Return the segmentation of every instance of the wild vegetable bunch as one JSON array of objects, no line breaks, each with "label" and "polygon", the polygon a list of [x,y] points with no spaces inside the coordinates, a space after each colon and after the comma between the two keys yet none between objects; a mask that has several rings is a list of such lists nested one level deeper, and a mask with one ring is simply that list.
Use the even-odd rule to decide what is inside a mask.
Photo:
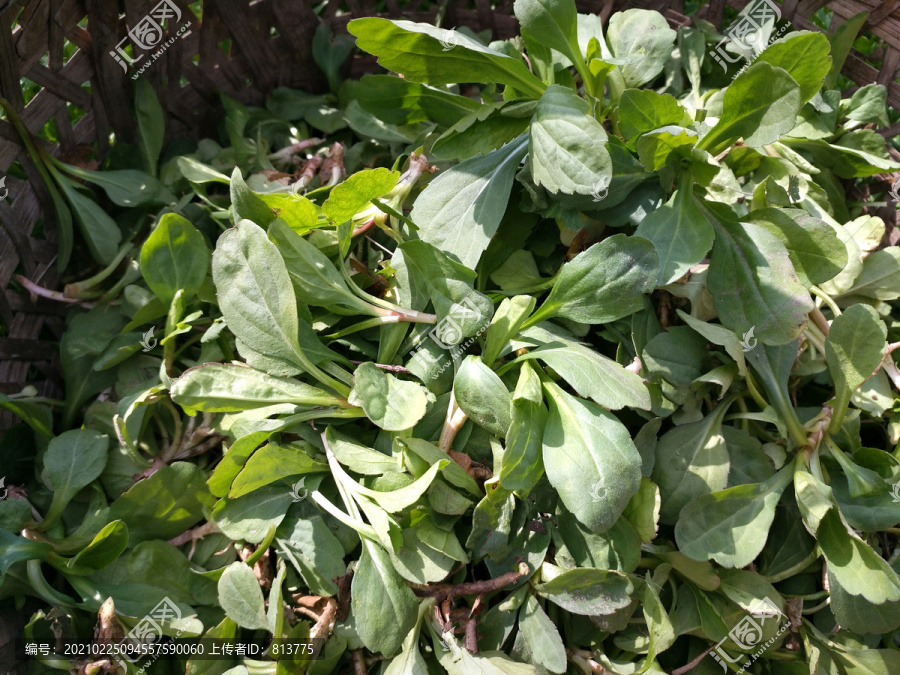
[{"label": "wild vegetable bunch", "polygon": [[[380,74],[344,84],[345,118],[362,141],[343,157],[371,157],[375,141],[399,155],[393,166],[329,173],[304,196],[295,186],[311,162],[291,177],[259,161],[246,175],[234,161],[250,141],[236,131],[230,155],[179,157],[171,169],[191,183],[194,198],[170,207],[140,250],[140,268],[147,287],[127,286],[122,315],[101,320],[98,307],[72,321],[68,335],[100,372],[116,373],[117,400],[90,406],[85,427],[51,439],[42,460],[54,493],[41,523],[22,511],[14,529],[38,534],[29,542],[7,531],[4,569],[27,560],[28,582],[11,571],[3,585],[30,582],[37,595],[76,614],[112,596],[121,621],[133,625],[146,604],[125,602],[136,571],[165,563],[178,577],[148,581],[181,605],[186,619],[164,626],[170,633],[327,638],[319,660],[251,666],[271,672],[344,672],[353,663],[384,673],[719,673],[899,673],[900,594],[898,421],[896,409],[900,248],[881,245],[886,225],[843,198],[852,182],[899,169],[873,126],[888,123],[883,86],[870,85],[843,99],[835,84],[858,22],[832,36],[790,30],[732,81],[705,54],[720,36],[698,29],[672,30],[656,11],[631,10],[611,16],[606,29],[565,0],[517,0],[522,37],[486,45],[475,36],[404,21],[359,18],[348,26],[359,46],[403,78]],[[326,125],[307,97],[280,92],[269,105],[313,124]],[[81,527],[63,527],[58,516],[88,484],[94,487]],[[160,345],[138,355],[132,331],[165,317]],[[82,600],[43,587],[39,559],[56,566]],[[131,340],[93,341],[78,333],[101,321]],[[222,459],[203,453],[224,439]],[[213,672],[193,660],[188,672]]]}]

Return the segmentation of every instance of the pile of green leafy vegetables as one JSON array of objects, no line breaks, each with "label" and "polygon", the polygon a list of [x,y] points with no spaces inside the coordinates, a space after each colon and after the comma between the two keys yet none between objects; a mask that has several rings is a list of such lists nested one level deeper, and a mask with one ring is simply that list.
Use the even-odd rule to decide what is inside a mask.
[{"label": "pile of green leafy vegetables", "polygon": [[[876,128],[889,125],[884,86],[868,84],[844,99],[835,85],[863,15],[831,35],[788,30],[734,79],[706,54],[722,37],[706,24],[673,30],[657,12],[633,9],[601,19],[577,13],[572,0],[516,0],[521,37],[487,44],[479,36],[406,21],[365,17],[348,24],[357,45],[394,73],[341,82],[340,65],[351,49],[340,38],[316,37],[333,92],[321,96],[277,89],[262,110],[227,100],[220,141],[163,143],[162,115],[150,85],[137,81],[138,152],[122,147],[101,171],[61,162],[31,144],[57,205],[57,220],[80,234],[59,241],[67,253],[86,249],[100,267],[54,296],[73,305],[60,346],[66,401],[46,401],[29,389],[0,401],[24,420],[0,440],[6,499],[0,501],[0,599],[26,612],[28,640],[114,638],[128,632],[165,597],[180,611],[161,626],[167,635],[307,639],[324,643],[317,658],[158,659],[148,673],[295,673],[468,674],[745,672],[778,675],[883,675],[900,672],[900,375],[891,352],[899,345],[900,247],[884,246],[886,223],[844,199],[849,188],[898,169]],[[122,673],[116,662],[50,654],[31,659],[29,672]],[[19,277],[32,293],[54,295]]]}]

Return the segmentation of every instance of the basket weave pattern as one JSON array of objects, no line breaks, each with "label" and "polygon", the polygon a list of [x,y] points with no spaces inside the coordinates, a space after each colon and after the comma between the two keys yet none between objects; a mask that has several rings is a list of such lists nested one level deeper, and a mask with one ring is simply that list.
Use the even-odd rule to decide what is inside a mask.
[{"label": "basket weave pattern", "polygon": [[[153,83],[167,116],[167,132],[173,136],[194,135],[213,129],[220,111],[218,91],[247,104],[260,105],[275,87],[286,86],[317,92],[327,86],[312,58],[312,38],[321,19],[342,32],[351,18],[377,15],[433,22],[438,8],[422,9],[420,0],[403,3],[387,0],[384,12],[376,12],[373,0],[330,0],[318,16],[309,0],[204,0],[201,20],[178,0],[183,15],[180,24],[191,21],[190,30],[165,50],[141,76]],[[160,0],[126,0],[124,14],[111,0],[19,0],[6,5],[0,0],[0,94],[17,108],[28,129],[36,133],[53,119],[60,144],[44,146],[57,157],[74,156],[81,146],[91,146],[102,160],[109,147],[109,135],[135,142],[129,80],[135,71],[124,69],[109,53]],[[56,272],[55,226],[51,199],[11,124],[0,119],[0,176],[5,175],[13,162],[19,162],[28,179],[23,181],[7,175],[10,200],[0,200],[0,324],[0,393],[13,393],[31,382],[44,395],[56,397],[61,393],[57,372],[58,345],[67,306],[42,298],[36,299],[8,287],[15,272],[54,290],[62,284]],[[888,104],[900,110],[900,0],[784,0],[781,15],[799,29],[820,30],[807,18],[826,4],[834,13],[830,31],[861,11],[871,12],[863,30],[883,40],[878,71],[857,53],[849,54],[843,73],[859,85],[875,82],[888,86]],[[450,1],[441,20],[444,27],[465,26],[477,31],[490,30],[495,38],[507,38],[518,32],[510,0]],[[636,6],[663,12],[672,25],[691,25],[683,0],[578,0],[579,11],[599,14],[605,20],[613,12]],[[721,27],[727,0],[711,0],[696,15]],[[374,69],[374,58],[357,55],[348,68],[355,76]],[[25,106],[21,83],[23,77],[40,86],[39,92]],[[76,124],[70,123],[69,106],[85,111]],[[78,47],[72,56],[64,59],[66,41]],[[729,0],[728,5],[740,10],[748,0]],[[900,124],[881,133],[889,136],[900,135]],[[0,414],[0,430],[13,419],[5,413]]]}]

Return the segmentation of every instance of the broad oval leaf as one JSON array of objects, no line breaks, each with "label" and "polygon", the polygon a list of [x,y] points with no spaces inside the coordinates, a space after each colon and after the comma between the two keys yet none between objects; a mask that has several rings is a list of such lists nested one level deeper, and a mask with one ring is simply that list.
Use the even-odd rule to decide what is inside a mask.
[{"label": "broad oval leaf", "polygon": [[748,146],[756,148],[775,142],[794,127],[802,102],[800,86],[786,70],[758,60],[734,80],[725,92],[722,115],[715,127],[702,139],[698,147],[716,155],[726,144],[741,137]]},{"label": "broad oval leaf", "polygon": [[604,532],[616,521],[640,486],[641,476],[641,458],[627,430],[615,416],[591,402],[571,396],[552,383],[544,383],[550,409],[544,432],[542,449],[545,469],[549,480],[566,506],[582,523],[595,532]]},{"label": "broad oval leaf", "polygon": [[268,630],[268,623],[264,606],[264,599],[259,583],[252,569],[243,562],[237,561],[227,567],[218,582],[218,589],[219,601],[227,616],[241,627],[251,630]]},{"label": "broad oval leaf", "polygon": [[171,398],[187,412],[192,415],[198,412],[226,412],[248,410],[283,403],[290,403],[300,406],[321,406],[338,405],[344,401],[320,389],[292,379],[276,377],[255,369],[235,364],[219,364],[212,363],[188,369],[171,386]]},{"label": "broad oval leaf", "polygon": [[468,417],[495,436],[505,437],[510,424],[510,393],[500,378],[476,356],[467,356],[458,369],[454,383],[454,395],[459,406]]},{"label": "broad oval leaf", "polygon": [[601,124],[589,114],[589,104],[567,87],[552,84],[545,92],[539,102],[530,127],[529,157],[534,183],[554,193],[589,195],[601,191],[610,185],[612,176],[612,162],[606,148],[607,136]]},{"label": "broad oval leaf", "polygon": [[783,244],[765,229],[749,223],[739,223],[719,209],[707,212],[717,232],[710,263],[708,286],[721,322],[740,336],[752,328],[758,340],[769,345],[786,345],[798,338],[807,322],[807,315],[813,310],[813,303],[807,291],[799,281]]},{"label": "broad oval leaf", "polygon": [[835,434],[839,429],[853,392],[876,372],[883,360],[886,350],[887,329],[875,309],[865,304],[857,304],[850,307],[832,321],[831,328],[825,344],[826,359],[829,371],[835,384],[835,394],[834,413],[829,430]]},{"label": "broad oval leaf", "polygon": [[634,586],[627,576],[618,572],[588,568],[577,568],[563,572],[548,582],[534,585],[538,594],[566,610],[575,614],[591,616],[612,614],[630,604]]},{"label": "broad oval leaf", "polygon": [[724,567],[741,568],[751,563],[759,554],[765,545],[779,499],[786,486],[791,482],[793,467],[789,465],[764,483],[742,485],[699,497],[683,508],[675,528],[676,540],[682,552],[697,560],[703,561],[711,558]]},{"label": "broad oval leaf", "polygon": [[516,171],[528,149],[525,136],[481,157],[470,158],[449,169],[430,182],[416,200],[410,217],[418,225],[420,238],[470,268],[474,268],[499,226],[507,206]]},{"label": "broad oval leaf", "polygon": [[53,487],[53,496],[52,501],[41,525],[41,529],[45,529],[57,521],[68,504],[79,491],[100,476],[107,463],[109,439],[106,435],[94,430],[82,429],[75,429],[63,433],[50,441],[44,457],[44,471]]},{"label": "broad oval leaf", "polygon": [[413,593],[402,578],[394,569],[387,552],[377,544],[364,539],[360,559],[351,584],[351,605],[357,631],[362,642],[369,650],[390,656],[398,652],[404,639],[416,624],[418,603]]},{"label": "broad oval leaf", "polygon": [[643,238],[618,234],[593,245],[563,266],[546,300],[524,325],[529,326],[549,318],[558,316],[583,323],[608,323],[638,311],[643,307],[643,294],[651,292],[656,284],[659,258],[652,243]]},{"label": "broad oval leaf", "polygon": [[366,362],[359,366],[354,373],[354,387],[348,400],[351,404],[362,407],[369,419],[381,428],[390,431],[399,431],[411,428],[423,417],[430,402],[434,401],[434,396],[419,384],[399,379],[393,375],[380,369],[373,362]]},{"label": "broad oval leaf", "polygon": [[402,74],[409,80],[435,85],[467,82],[501,83],[536,98],[543,92],[544,86],[521,61],[486,47],[461,33],[432,26],[424,23],[376,18],[364,18],[351,21],[348,25],[349,32],[357,37],[357,43],[360,48],[379,57],[380,66]]}]

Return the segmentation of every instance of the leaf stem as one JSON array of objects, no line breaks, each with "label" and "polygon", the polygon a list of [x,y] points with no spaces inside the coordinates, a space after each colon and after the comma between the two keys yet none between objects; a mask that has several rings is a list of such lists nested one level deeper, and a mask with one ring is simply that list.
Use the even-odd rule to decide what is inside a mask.
[{"label": "leaf stem", "polygon": [[842,312],[838,306],[830,296],[815,285],[812,285],[809,290],[826,304],[831,309],[835,316],[840,316]]},{"label": "leaf stem", "polygon": [[393,314],[367,319],[330,334],[322,336],[325,340],[334,340],[360,331],[379,326],[389,324],[399,323],[402,319],[399,315]]},{"label": "leaf stem", "polygon": [[114,271],[131,250],[133,246],[130,241],[124,244],[110,264],[98,273],[84,280],[66,285],[64,289],[64,295],[69,298],[85,297],[82,294],[108,278]]}]

